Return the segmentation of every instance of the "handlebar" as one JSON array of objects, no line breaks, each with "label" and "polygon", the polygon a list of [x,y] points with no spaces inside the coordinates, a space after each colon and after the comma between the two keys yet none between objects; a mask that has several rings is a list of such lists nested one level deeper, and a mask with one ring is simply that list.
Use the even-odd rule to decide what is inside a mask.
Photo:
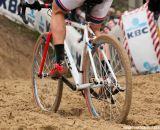
[{"label": "handlebar", "polygon": [[18,13],[18,15],[19,13],[22,19],[25,24],[28,24],[28,19],[27,21],[25,14],[26,16],[26,8],[28,8],[40,11],[42,8],[52,8],[52,4],[39,4],[38,2],[38,6],[31,5],[27,3],[20,3]]}]

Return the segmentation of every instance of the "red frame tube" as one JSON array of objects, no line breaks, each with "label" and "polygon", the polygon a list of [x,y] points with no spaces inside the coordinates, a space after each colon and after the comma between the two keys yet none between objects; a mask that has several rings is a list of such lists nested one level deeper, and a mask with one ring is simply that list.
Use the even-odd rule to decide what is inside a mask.
[{"label": "red frame tube", "polygon": [[39,72],[39,76],[42,76],[42,72],[44,67],[44,62],[45,62],[48,50],[49,43],[52,37],[52,33],[50,31],[47,36],[47,38],[45,44],[44,52],[43,57],[41,63]]}]

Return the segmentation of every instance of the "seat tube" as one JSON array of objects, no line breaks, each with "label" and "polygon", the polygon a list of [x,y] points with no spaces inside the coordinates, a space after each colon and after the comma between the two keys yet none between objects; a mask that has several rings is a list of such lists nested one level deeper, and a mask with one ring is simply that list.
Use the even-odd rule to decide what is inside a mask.
[{"label": "seat tube", "polygon": [[97,82],[100,82],[98,77],[97,74],[96,69],[93,58],[91,51],[91,49],[88,36],[88,30],[89,30],[88,26],[86,26],[85,31],[85,37],[87,45],[87,49],[89,56],[91,64],[95,78]]},{"label": "seat tube", "polygon": [[47,38],[45,44],[43,56],[40,67],[39,73],[40,77],[42,74],[42,70],[43,72],[44,65],[46,58],[49,44],[50,40],[51,40],[52,34],[50,31],[47,36]]},{"label": "seat tube", "polygon": [[100,82],[99,79],[97,75],[96,69],[93,58],[91,51],[89,47],[87,47],[89,56],[90,58],[91,65],[95,76],[96,81],[99,82]]}]

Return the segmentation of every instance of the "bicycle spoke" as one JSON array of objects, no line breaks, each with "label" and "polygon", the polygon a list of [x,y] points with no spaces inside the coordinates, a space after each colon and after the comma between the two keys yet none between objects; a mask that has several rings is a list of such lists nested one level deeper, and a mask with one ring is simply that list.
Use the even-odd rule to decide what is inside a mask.
[{"label": "bicycle spoke", "polygon": [[[50,70],[46,63],[46,61],[44,64],[45,68],[44,66],[45,71],[48,71]],[[39,54],[42,60],[43,56],[40,54]],[[47,60],[47,57],[46,58]],[[47,69],[48,70],[46,70],[46,69]]]},{"label": "bicycle spoke", "polygon": [[63,85],[62,80],[53,80],[50,76],[46,76],[51,70],[53,66],[52,66],[54,61],[51,59],[53,59],[54,49],[51,45],[49,46],[46,54],[46,58],[44,62],[44,66],[42,72],[42,76],[39,76],[39,71],[42,63],[41,63],[43,58],[45,45],[44,44],[44,38],[42,38],[48,36],[46,35],[48,34],[44,33],[40,40],[37,42],[35,51],[34,52],[34,57],[32,73],[33,74],[32,78],[33,78],[34,93],[37,104],[42,110],[47,111],[57,111],[58,108],[61,100],[62,95]]},{"label": "bicycle spoke", "polygon": [[[91,96],[87,97],[90,98],[89,102],[91,102],[93,107],[97,113],[99,115],[110,120],[118,120],[122,121],[126,116],[123,115],[128,113],[127,109],[130,108],[126,105],[126,101],[128,104],[131,100],[126,99],[126,94],[128,94],[128,89],[126,89],[126,83],[127,85],[126,78],[126,73],[127,75],[126,69],[130,69],[128,68],[124,68],[124,67],[128,67],[125,62],[127,58],[122,59],[122,52],[124,55],[124,51],[119,48],[118,52],[116,49],[118,48],[113,48],[116,46],[111,46],[112,44],[107,45],[105,46],[103,42],[100,39],[100,44],[98,41],[98,46],[94,46],[96,47],[93,53],[93,59],[95,64],[97,75],[99,79],[99,80],[103,82],[102,87],[95,88],[91,88],[94,90],[90,91]],[[92,68],[92,66],[89,66],[89,82],[94,82],[94,78],[95,78]],[[109,47],[110,51],[110,54],[106,53],[105,47]],[[118,43],[114,43],[113,45],[115,44],[119,45]]]}]

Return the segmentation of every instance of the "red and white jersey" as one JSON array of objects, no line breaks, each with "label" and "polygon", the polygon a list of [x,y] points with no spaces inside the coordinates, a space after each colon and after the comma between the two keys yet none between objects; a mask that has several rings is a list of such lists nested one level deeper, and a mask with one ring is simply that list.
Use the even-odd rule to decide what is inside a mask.
[{"label": "red and white jersey", "polygon": [[[99,23],[103,23],[101,22],[105,19],[109,9],[113,1],[114,0],[103,0],[103,2],[99,4],[95,5],[91,11],[91,13],[89,14],[91,22],[99,24]],[[56,4],[64,11],[69,11],[79,7],[82,6],[85,1],[86,0],[55,0]]]},{"label": "red and white jersey", "polygon": [[[103,2],[94,6],[89,15],[90,17],[90,21],[97,24],[102,23],[104,19],[105,19],[109,9],[113,1],[114,0],[103,0]],[[69,11],[77,8],[81,6],[82,6],[85,1],[86,0],[54,0],[59,7],[60,8],[64,11]],[[33,4],[36,0],[24,0],[29,4]]]}]

